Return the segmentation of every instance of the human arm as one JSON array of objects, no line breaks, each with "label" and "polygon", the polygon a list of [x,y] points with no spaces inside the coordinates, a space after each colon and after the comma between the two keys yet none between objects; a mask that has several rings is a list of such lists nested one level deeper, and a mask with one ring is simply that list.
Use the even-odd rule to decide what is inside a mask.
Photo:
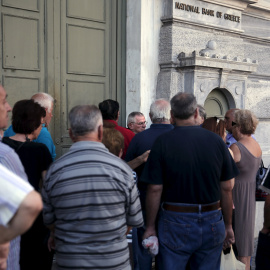
[{"label": "human arm", "polygon": [[264,220],[263,229],[260,231],[265,234],[270,234],[270,194],[268,194],[265,201],[264,210]]},{"label": "human arm", "polygon": [[36,138],[36,142],[42,143],[46,145],[50,153],[52,160],[54,161],[56,156],[54,143],[53,142],[51,135],[46,127],[42,127],[42,129],[37,139]]},{"label": "human arm", "polygon": [[0,244],[0,270],[5,270],[7,267],[7,260],[9,251],[10,243],[8,242],[4,244]]},{"label": "human arm", "polygon": [[146,162],[150,153],[150,150],[147,150],[147,151],[143,153],[143,154],[132,160],[126,163],[131,167],[131,169],[135,170],[133,169],[135,169],[142,164]]},{"label": "human arm", "polygon": [[223,249],[225,249],[229,247],[235,242],[234,233],[232,227],[232,213],[233,205],[232,196],[232,192],[234,181],[234,179],[231,179],[227,181],[223,181],[220,183],[221,189],[221,206],[223,214],[225,226],[225,239],[223,245]]},{"label": "human arm", "polygon": [[145,232],[143,236],[143,240],[151,236],[156,236],[155,222],[160,205],[162,191],[163,189],[163,185],[155,185],[149,184],[147,188],[146,203],[146,228]]},{"label": "human arm", "polygon": [[42,209],[42,203],[40,195],[35,191],[31,191],[25,198],[20,205],[17,211],[14,216],[7,225],[8,226],[0,226],[0,243],[4,243],[8,242],[18,236],[22,234],[29,229],[32,225],[34,221]]},{"label": "human arm", "polygon": [[231,149],[233,153],[233,154],[232,156],[235,162],[239,162],[241,159],[241,153],[237,145],[236,144],[232,144],[229,149]]}]

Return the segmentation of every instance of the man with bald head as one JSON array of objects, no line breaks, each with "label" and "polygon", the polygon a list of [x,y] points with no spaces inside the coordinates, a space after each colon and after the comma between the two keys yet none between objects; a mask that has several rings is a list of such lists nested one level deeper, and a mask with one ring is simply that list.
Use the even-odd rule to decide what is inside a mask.
[{"label": "man with bald head", "polygon": [[225,126],[228,133],[226,137],[226,143],[229,148],[232,144],[236,143],[236,141],[232,134],[232,123],[234,120],[234,115],[237,110],[240,110],[236,108],[232,109],[231,109],[226,112],[224,120],[225,122]]},{"label": "man with bald head", "polygon": [[[150,109],[149,116],[152,122],[150,128],[143,131],[135,135],[130,144],[127,153],[125,160],[130,161],[142,155],[145,151],[150,150],[157,137],[173,129],[173,125],[170,124],[170,111],[171,107],[169,102],[164,99],[159,99],[151,104]],[[134,261],[134,269],[137,270],[143,269],[146,270],[152,270],[152,258],[142,246],[142,237],[145,230],[142,226],[141,228],[133,229],[132,234],[133,257]],[[145,163],[136,168],[135,170],[138,176],[138,186],[140,193],[140,197],[143,213],[145,212],[145,199],[147,187],[147,184],[140,182],[140,177],[144,168],[145,164]]]}]

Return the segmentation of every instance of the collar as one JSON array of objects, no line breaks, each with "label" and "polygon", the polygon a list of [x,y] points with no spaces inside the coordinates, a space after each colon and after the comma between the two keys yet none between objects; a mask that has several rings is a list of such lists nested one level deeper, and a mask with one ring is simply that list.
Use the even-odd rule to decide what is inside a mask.
[{"label": "collar", "polygon": [[150,127],[152,129],[172,129],[175,127],[173,125],[169,124],[151,124]]},{"label": "collar", "polygon": [[70,150],[75,150],[89,148],[93,148],[97,149],[98,148],[100,149],[107,150],[103,143],[99,142],[91,141],[81,141],[77,142],[73,143],[73,144],[70,148]]},{"label": "collar", "polygon": [[112,120],[103,120],[104,122],[108,122],[112,123],[116,126],[118,126],[118,123],[116,121]]}]

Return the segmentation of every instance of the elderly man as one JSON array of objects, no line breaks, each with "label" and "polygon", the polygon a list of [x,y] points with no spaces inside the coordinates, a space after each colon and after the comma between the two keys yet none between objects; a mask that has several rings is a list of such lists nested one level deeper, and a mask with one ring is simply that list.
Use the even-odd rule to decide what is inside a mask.
[{"label": "elderly man", "polygon": [[[132,140],[129,146],[125,160],[129,162],[130,161],[140,156],[148,150],[151,150],[153,144],[157,137],[173,129],[173,125],[170,124],[170,110],[171,108],[169,102],[163,99],[159,99],[151,104],[150,109],[149,116],[152,122],[150,128],[136,135]],[[142,237],[145,231],[144,227],[142,227],[137,229],[133,229],[132,236],[133,255],[134,261],[134,269],[137,270],[141,269],[148,270],[146,269],[152,270],[152,258],[150,254],[146,252],[142,245]],[[140,198],[143,212],[145,212],[145,200],[147,185],[141,182],[140,178],[145,164],[143,164],[135,169],[139,179],[138,186],[140,193]]]},{"label": "elderly man", "polygon": [[[1,164],[8,169],[13,172],[21,178],[27,181],[27,177],[25,173],[24,169],[19,158],[12,148],[0,142],[0,164]],[[20,269],[19,263],[20,245],[20,235],[11,241],[10,246],[10,251],[8,257],[7,269]],[[8,124],[8,114],[11,110],[11,108],[7,101],[7,95],[5,89],[0,84],[0,129],[6,128]],[[14,213],[17,210],[14,208]]]},{"label": "elderly man", "polygon": [[109,99],[107,99],[100,103],[99,104],[99,108],[102,114],[103,119],[104,127],[114,128],[120,132],[124,137],[124,147],[123,152],[122,159],[124,159],[129,145],[131,141],[135,134],[132,131],[118,125],[118,121],[120,114],[119,107],[119,103],[116,101]]},{"label": "elderly man", "polygon": [[[46,93],[45,93],[39,92],[41,93],[34,94],[31,98],[46,110],[46,116],[44,119],[44,123],[40,133],[37,139],[32,142],[37,142],[45,144],[49,150],[53,160],[55,160],[56,155],[55,151],[55,147],[50,133],[48,130],[48,127],[50,123],[53,116],[52,111],[53,113],[53,107],[54,101],[53,97]],[[12,128],[12,126],[11,126],[5,131],[4,136],[6,137],[10,137],[15,135],[15,133]]]},{"label": "elderly man", "polygon": [[130,129],[133,133],[137,134],[145,130],[147,124],[144,115],[140,112],[133,112],[128,115],[127,123],[128,129]]},{"label": "elderly man", "polygon": [[190,258],[190,269],[204,269],[219,270],[222,247],[227,248],[234,242],[234,234],[232,228],[232,190],[234,178],[238,172],[237,168],[223,140],[216,134],[198,126],[198,117],[199,113],[196,100],[192,94],[184,93],[178,93],[171,99],[171,118],[176,125],[174,129],[158,137],[153,146],[140,180],[149,184],[146,199],[146,229],[143,239],[156,234],[155,223],[160,204],[162,204],[158,220],[159,254],[157,261],[159,269],[184,270]]},{"label": "elderly man", "polygon": [[70,131],[70,137],[74,143],[68,152],[53,163],[48,171],[42,192],[44,207],[43,211],[45,224],[50,227],[55,236],[56,252],[56,263],[60,269],[130,269],[129,258],[129,252],[126,237],[127,226],[138,227],[143,225],[141,210],[136,184],[133,179],[132,171],[126,163],[108,151],[102,143],[103,131],[103,124],[101,114],[97,106],[75,106],[69,113]]},{"label": "elderly man", "polygon": [[237,110],[240,110],[236,108],[235,109],[231,109],[227,111],[224,118],[226,129],[228,132],[227,136],[226,137],[226,143],[229,148],[232,144],[236,143],[236,139],[233,137],[232,132],[232,123],[234,120],[234,115]]}]

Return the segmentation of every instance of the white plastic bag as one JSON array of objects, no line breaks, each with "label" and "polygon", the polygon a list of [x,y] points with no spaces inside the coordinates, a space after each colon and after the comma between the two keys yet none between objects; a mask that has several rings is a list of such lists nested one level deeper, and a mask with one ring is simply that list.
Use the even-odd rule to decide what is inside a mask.
[{"label": "white plastic bag", "polygon": [[156,236],[151,236],[148,238],[143,240],[142,243],[143,246],[146,250],[147,248],[149,252],[153,257],[157,255],[159,250],[159,246],[158,239]]},{"label": "white plastic bag", "polygon": [[237,260],[233,251],[232,246],[230,252],[231,253],[229,253],[225,255],[223,251],[222,252],[221,257],[221,261],[220,270],[245,270],[245,264]]}]

